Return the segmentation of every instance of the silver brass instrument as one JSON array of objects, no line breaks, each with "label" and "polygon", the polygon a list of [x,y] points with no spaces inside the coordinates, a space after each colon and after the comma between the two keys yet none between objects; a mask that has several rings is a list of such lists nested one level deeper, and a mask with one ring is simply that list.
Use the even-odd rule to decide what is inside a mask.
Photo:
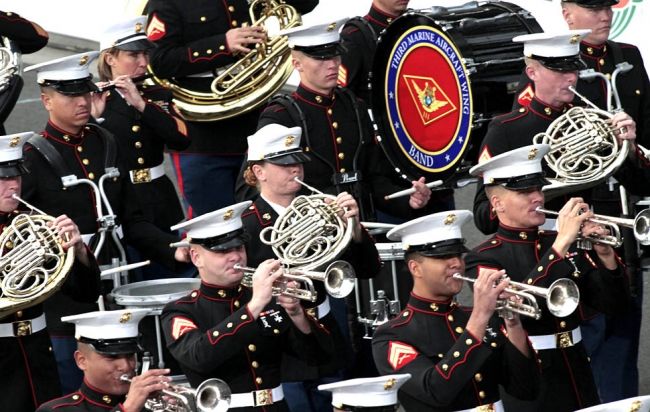
[{"label": "silver brass instrument", "polygon": [[[248,53],[240,57],[235,63],[216,75],[212,82],[209,90],[195,90],[180,86],[175,79],[161,79],[154,74],[153,81],[173,91],[175,105],[185,119],[193,121],[211,121],[230,118],[254,109],[263,104],[278,91],[287,80],[293,70],[286,36],[277,36],[270,32],[267,41],[258,45]],[[280,30],[301,25],[301,17],[294,7],[287,4],[282,0],[251,0],[249,8],[250,19],[253,26],[272,27],[277,25]]]},{"label": "silver brass instrument", "polygon": [[[163,389],[158,396],[147,399],[143,408],[152,412],[226,412],[229,408],[231,397],[231,391],[228,385],[223,381],[217,378],[213,378],[204,381],[195,389],[179,385],[170,385],[168,389]],[[128,373],[120,376],[120,381],[132,383],[132,379]]]},{"label": "silver brass instrument", "polygon": [[25,204],[37,214],[31,214],[22,213],[16,216],[9,225],[5,226],[0,236],[0,319],[15,312],[42,302],[59,289],[65,280],[74,262],[74,248],[70,247],[66,252],[63,248],[63,241],[55,229],[51,227],[54,217],[48,215],[21,200],[17,195],[12,195],[16,199]]},{"label": "silver brass instrument", "polygon": [[[603,226],[610,230],[610,235],[592,236],[586,238],[578,237],[577,239],[581,244],[583,249],[590,248],[584,241],[588,243],[594,242],[609,245],[615,248],[621,247],[623,240],[621,235],[620,226],[632,228],[635,237],[641,245],[650,245],[650,209],[645,209],[638,213],[634,219],[614,217],[603,215],[596,215],[588,220],[592,222]],[[558,212],[538,207],[537,212],[552,216],[559,216]]]},{"label": "silver brass instrument", "polygon": [[[336,298],[341,298],[350,294],[354,288],[355,284],[355,273],[353,267],[346,261],[339,260],[333,262],[322,272],[307,270],[303,268],[285,268],[282,276],[274,283],[272,292],[273,296],[283,295],[313,302],[317,301],[317,292],[314,287],[312,280],[322,281],[328,294]],[[233,268],[244,272],[244,277],[241,282],[245,286],[252,287],[252,275],[257,269],[236,264]],[[292,280],[298,283],[299,287],[292,287],[287,284]]]},{"label": "silver brass instrument", "polygon": [[22,55],[15,43],[9,38],[4,36],[0,36],[0,123],[4,122],[10,114],[16,103],[23,86],[22,73]]},{"label": "silver brass instrument", "polygon": [[613,174],[623,163],[627,157],[629,150],[629,142],[625,139],[620,145],[615,135],[623,130],[614,130],[610,123],[613,114],[599,108],[592,102],[577,92],[574,88],[569,88],[590,107],[573,107],[551,123],[545,132],[539,133],[533,137],[533,144],[550,144],[550,151],[544,158],[548,167],[555,173],[555,177],[548,178],[552,184],[542,187],[547,199],[566,193],[591,187],[603,181]]},{"label": "silver brass instrument", "polygon": [[[562,278],[555,281],[547,288],[539,287],[517,282],[509,281],[509,286],[504,291],[523,298],[524,302],[515,302],[508,299],[498,299],[496,309],[499,316],[506,318],[511,317],[512,313],[517,313],[537,320],[541,318],[542,314],[536,300],[535,296],[539,296],[545,298],[547,307],[552,314],[557,317],[564,317],[573,313],[579,304],[580,294],[578,287],[571,279],[566,278]],[[463,276],[459,273],[455,273],[452,277],[474,283],[476,279]]]}]

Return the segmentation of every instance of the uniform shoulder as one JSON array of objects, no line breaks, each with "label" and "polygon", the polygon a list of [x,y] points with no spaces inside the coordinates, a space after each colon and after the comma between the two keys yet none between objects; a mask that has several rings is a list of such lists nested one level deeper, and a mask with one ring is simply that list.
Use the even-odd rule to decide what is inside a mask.
[{"label": "uniform shoulder", "polygon": [[485,240],[481,243],[476,246],[473,250],[474,252],[479,253],[487,250],[494,249],[501,247],[503,243],[500,239],[495,236]]},{"label": "uniform shoulder", "polygon": [[69,394],[49,401],[41,405],[37,410],[37,412],[45,412],[53,410],[63,410],[67,407],[72,407],[78,405],[83,402],[83,396],[78,392],[74,392]]},{"label": "uniform shoulder", "polygon": [[530,111],[528,107],[522,106],[510,112],[505,113],[495,117],[492,123],[495,124],[507,124],[523,118],[527,116]]}]

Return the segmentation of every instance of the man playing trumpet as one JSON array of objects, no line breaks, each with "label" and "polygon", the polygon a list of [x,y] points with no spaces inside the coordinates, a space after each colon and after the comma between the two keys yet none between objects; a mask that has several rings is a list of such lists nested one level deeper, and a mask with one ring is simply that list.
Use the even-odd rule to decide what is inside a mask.
[{"label": "man playing trumpet", "polygon": [[164,308],[161,319],[167,346],[184,371],[191,385],[195,387],[208,378],[220,378],[229,385],[233,393],[230,407],[238,411],[288,411],[280,382],[280,361],[284,352],[289,352],[311,363],[326,362],[332,353],[332,343],[329,331],[313,317],[306,315],[297,298],[281,295],[276,297],[277,303],[271,302],[283,274],[279,260],[265,260],[252,276],[252,288],[241,285],[243,274],[235,265],[246,266],[246,244],[248,237],[241,222],[241,215],[252,203],[243,202],[198,217],[171,228],[187,230],[187,240],[190,244],[190,255],[202,281],[200,288],[187,296],[169,304]]},{"label": "man playing trumpet", "polygon": [[[593,250],[580,250],[574,244],[578,236],[584,239],[606,236],[607,231],[590,220],[594,215],[580,197],[570,199],[560,211],[557,221],[558,233],[538,230],[545,220],[545,215],[536,210],[545,203],[541,187],[548,183],[542,174],[541,159],[550,150],[548,145],[541,144],[523,147],[499,155],[472,168],[470,173],[482,176],[487,196],[500,221],[497,234],[473,250],[466,258],[469,277],[480,277],[484,273],[503,269],[515,281],[534,286],[546,287],[559,278],[570,278],[578,284],[582,302],[605,313],[611,313],[626,308],[628,296],[627,281],[621,264],[612,247],[590,240]],[[506,406],[518,411],[572,411],[600,403],[599,398],[583,343],[579,325],[580,319],[578,311],[563,318],[554,317],[544,304],[540,304],[543,317],[539,320],[524,319],[523,324],[529,334],[529,338],[538,354],[542,371],[541,393],[535,402],[526,404],[506,399]]]},{"label": "man playing trumpet", "polygon": [[474,308],[459,307],[454,298],[462,290],[463,282],[455,276],[464,272],[463,254],[467,252],[460,227],[471,218],[471,212],[461,210],[438,213],[413,220],[396,227],[387,234],[389,239],[402,242],[407,266],[413,278],[414,286],[406,308],[396,317],[377,329],[373,338],[373,354],[377,368],[381,374],[409,373],[412,377],[400,389],[399,400],[406,411],[504,411],[498,388],[500,383],[511,395],[526,399],[533,399],[537,393],[539,375],[534,354],[517,314],[505,320],[505,328],[494,314],[498,300],[510,298],[504,293],[509,281],[500,281],[505,272],[498,270],[487,270],[480,274],[474,286]]},{"label": "man playing trumpet", "polygon": [[[111,410],[123,412],[140,412],[148,399],[154,397],[157,392],[169,388],[170,377],[166,376],[169,369],[153,369],[146,371],[139,376],[135,376],[136,354],[142,351],[139,341],[138,325],[141,319],[150,313],[148,309],[125,309],[114,311],[99,311],[64,317],[61,321],[75,323],[75,331],[78,347],[74,354],[75,362],[84,374],[84,380],[79,390],[41,405],[37,411],[42,412],[56,411],[61,412],[92,411],[102,411]],[[129,380],[124,380],[122,376],[127,376]]]}]

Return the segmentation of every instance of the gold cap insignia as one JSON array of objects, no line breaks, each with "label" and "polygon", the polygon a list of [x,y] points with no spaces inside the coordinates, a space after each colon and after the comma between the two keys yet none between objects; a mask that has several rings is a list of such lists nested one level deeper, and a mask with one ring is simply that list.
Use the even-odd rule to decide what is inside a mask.
[{"label": "gold cap insignia", "polygon": [[581,36],[576,34],[577,35],[573,35],[570,39],[570,44],[575,44],[579,42],[581,38]]},{"label": "gold cap insignia", "polygon": [[495,180],[494,178],[490,177],[489,179],[488,177],[488,182],[486,183],[490,184],[494,184]]},{"label": "gold cap insignia", "polygon": [[224,221],[230,220],[233,217],[234,213],[234,212],[231,208],[224,213],[223,218]]},{"label": "gold cap insignia", "polygon": [[80,58],[79,63],[80,66],[83,66],[87,64],[89,60],[89,57],[86,55],[85,55]]},{"label": "gold cap insignia", "polygon": [[126,323],[130,321],[132,317],[131,313],[129,312],[125,312],[127,313],[122,314],[119,320],[120,323]]},{"label": "gold cap insignia", "polygon": [[453,224],[456,220],[457,218],[455,214],[450,214],[448,215],[447,215],[443,222],[445,225],[449,225]]},{"label": "gold cap insignia", "polygon": [[138,22],[137,24],[136,22],[135,28],[135,32],[138,33],[142,31],[143,30],[143,26],[142,23]]},{"label": "gold cap insignia", "polygon": [[285,142],[284,142],[286,147],[290,147],[294,142],[295,141],[295,137],[291,135],[290,135],[285,138]]},{"label": "gold cap insignia", "polygon": [[528,156],[528,160],[532,160],[536,158],[538,151],[538,149],[537,148],[533,148],[529,151]]},{"label": "gold cap insignia", "polygon": [[12,137],[9,143],[9,144],[10,147],[14,147],[18,146],[19,142],[20,142],[20,138],[17,136],[13,136],[15,137]]},{"label": "gold cap insignia", "polygon": [[271,217],[270,213],[266,213],[262,216],[264,220],[270,220],[271,218]]},{"label": "gold cap insignia", "polygon": [[334,23],[332,23],[327,27],[327,31],[330,32],[336,29],[337,25],[335,21]]},{"label": "gold cap insignia", "polygon": [[394,387],[396,383],[396,379],[394,378],[389,378],[384,384],[384,390],[390,390]]}]

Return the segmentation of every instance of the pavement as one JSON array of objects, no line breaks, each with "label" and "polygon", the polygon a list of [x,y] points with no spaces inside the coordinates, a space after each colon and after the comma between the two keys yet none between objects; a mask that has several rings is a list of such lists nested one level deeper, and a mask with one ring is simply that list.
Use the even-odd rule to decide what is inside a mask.
[{"label": "pavement", "polygon": [[[33,72],[23,74],[25,85],[19,100],[14,110],[5,123],[5,127],[9,133],[27,131],[41,131],[47,121],[47,114],[40,101],[39,92]],[[64,37],[56,40],[57,47],[48,47],[36,53],[23,56],[24,67],[86,50],[92,50],[96,48],[96,43],[84,41],[78,41],[74,38]],[[639,360],[640,388],[640,394],[650,394],[650,346],[641,345]],[[457,190],[455,194],[456,205],[458,209],[472,209],[475,186],[471,184],[463,188]],[[472,248],[486,238],[473,225],[470,220],[462,229],[466,237],[468,247]],[[650,337],[650,327],[647,315],[643,322],[641,333],[641,342],[647,342]],[[466,288],[460,297],[461,303],[471,304],[471,297]],[[648,308],[650,299],[646,299],[643,308],[645,314],[650,313]],[[644,280],[644,288],[647,297],[648,285],[647,274]],[[168,167],[168,175],[173,177],[173,173]],[[67,49],[58,48],[64,45]]]}]

